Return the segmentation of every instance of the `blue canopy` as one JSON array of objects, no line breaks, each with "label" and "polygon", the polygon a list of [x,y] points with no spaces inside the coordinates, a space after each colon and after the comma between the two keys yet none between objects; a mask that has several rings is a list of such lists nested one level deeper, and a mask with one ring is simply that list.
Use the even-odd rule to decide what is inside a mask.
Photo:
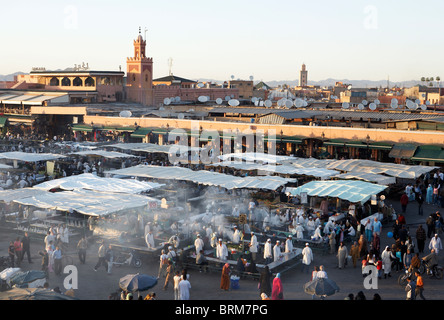
[{"label": "blue canopy", "polygon": [[123,277],[119,280],[119,287],[123,290],[125,290],[129,292],[140,291],[144,291],[149,289],[153,287],[157,284],[157,278],[155,277],[144,274],[130,274]]}]

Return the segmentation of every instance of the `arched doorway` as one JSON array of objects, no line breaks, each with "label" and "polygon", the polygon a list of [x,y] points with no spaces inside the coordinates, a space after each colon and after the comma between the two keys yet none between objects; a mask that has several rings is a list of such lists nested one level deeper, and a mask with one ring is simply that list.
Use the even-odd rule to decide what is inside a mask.
[{"label": "arched doorway", "polygon": [[49,85],[52,86],[59,86],[60,84],[60,82],[58,78],[56,77],[52,77],[54,78],[51,78]]},{"label": "arched doorway", "polygon": [[69,78],[65,77],[62,79],[62,86],[71,86],[71,80]]}]

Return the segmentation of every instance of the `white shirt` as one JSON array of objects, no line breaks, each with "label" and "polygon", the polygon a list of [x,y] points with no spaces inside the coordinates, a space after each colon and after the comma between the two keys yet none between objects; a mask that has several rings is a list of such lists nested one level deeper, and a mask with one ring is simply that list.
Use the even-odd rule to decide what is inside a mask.
[{"label": "white shirt", "polygon": [[191,285],[189,281],[187,280],[181,280],[179,283],[180,300],[189,300],[190,296],[189,291],[191,289]]},{"label": "white shirt", "polygon": [[154,239],[154,235],[151,233],[147,233],[146,238],[145,236],[146,243],[149,248],[153,248],[155,246]]},{"label": "white shirt", "polygon": [[328,278],[327,275],[327,273],[325,271],[321,270],[322,271],[318,271],[316,277],[319,278],[326,278],[324,279]]},{"label": "white shirt", "polygon": [[196,253],[198,253],[203,249],[204,245],[204,243],[202,239],[200,238],[196,238],[195,242],[194,243],[196,251]]},{"label": "white shirt", "polygon": [[256,253],[257,251],[258,253],[258,245],[257,238],[254,234],[251,238],[250,245],[250,252]]},{"label": "white shirt", "polygon": [[281,252],[280,245],[276,244],[273,248],[273,251],[274,261],[278,261],[281,256]]},{"label": "white shirt", "polygon": [[233,235],[233,243],[238,244],[240,241],[240,234],[239,230],[236,229],[236,230]]},{"label": "white shirt", "polygon": [[433,237],[430,241],[429,246],[429,250],[434,249],[436,254],[438,255],[440,249],[441,251],[442,249],[442,243],[440,238],[438,237]]},{"label": "white shirt", "polygon": [[310,247],[306,246],[302,251],[303,259],[302,258],[302,263],[308,265],[312,262],[313,258],[313,256],[312,251]]},{"label": "white shirt", "polygon": [[285,250],[286,253],[294,251],[293,250],[293,244],[291,239],[287,239],[286,241]]},{"label": "white shirt", "polygon": [[272,250],[272,246],[270,242],[266,242],[264,246],[264,259],[268,258],[272,258],[273,256]]},{"label": "white shirt", "polygon": [[228,256],[228,251],[226,246],[223,242],[222,244],[218,243],[217,245],[216,252],[217,258],[221,259],[222,260],[226,260]]}]

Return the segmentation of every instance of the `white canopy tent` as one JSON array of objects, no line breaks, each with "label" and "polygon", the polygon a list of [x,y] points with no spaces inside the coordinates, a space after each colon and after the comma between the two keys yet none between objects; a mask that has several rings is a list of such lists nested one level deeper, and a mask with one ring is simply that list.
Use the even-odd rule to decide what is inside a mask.
[{"label": "white canopy tent", "polygon": [[284,161],[288,161],[294,158],[295,157],[285,156],[281,156],[264,153],[257,153],[253,152],[249,153],[247,152],[245,153],[232,153],[220,155],[218,158],[224,161],[231,159],[241,160],[246,161],[252,162],[271,163],[281,163]]},{"label": "white canopy tent", "polygon": [[364,203],[369,200],[372,195],[376,195],[385,190],[387,186],[380,185],[362,181],[350,180],[330,180],[326,181],[313,181],[296,188],[286,188],[285,191],[288,196],[299,196],[303,193],[307,193],[308,196],[331,197],[335,197],[355,203],[359,202]]},{"label": "white canopy tent", "polygon": [[311,158],[306,159],[304,158],[291,158],[293,159],[283,162],[293,166],[305,168],[312,167],[325,168],[331,170],[343,171],[344,172],[361,173],[382,174],[393,177],[398,178],[415,179],[426,173],[438,168],[438,167],[414,165],[407,165],[391,163],[386,163],[369,160],[358,159],[338,160],[327,159],[322,160]]},{"label": "white canopy tent", "polygon": [[284,178],[276,176],[252,177],[239,177],[203,170],[196,171],[186,168],[172,166],[168,167],[145,165],[140,165],[132,167],[110,171],[105,174],[114,175],[131,176],[142,177],[166,180],[173,180],[188,181],[204,185],[218,186],[228,189],[244,188],[261,189],[275,190],[284,185],[290,182],[295,182],[298,180]]},{"label": "white canopy tent", "polygon": [[50,190],[54,188],[59,188],[65,190],[83,190],[81,189],[92,190],[102,192],[125,193],[131,193],[135,194],[152,190],[163,186],[162,184],[151,182],[144,182],[131,179],[107,178],[102,178],[90,173],[86,173],[78,175],[71,176],[44,182],[34,186],[33,188],[43,190]]},{"label": "white canopy tent", "polygon": [[13,160],[21,161],[26,162],[34,162],[45,161],[56,160],[61,158],[65,158],[65,156],[64,155],[48,153],[30,153],[15,151],[11,152],[6,152],[0,153],[0,159]]},{"label": "white canopy tent", "polygon": [[145,207],[154,202],[159,206],[161,201],[147,196],[123,193],[100,192],[85,190],[76,190],[78,191],[48,192],[44,191],[31,197],[21,197],[12,201],[23,205],[27,205],[45,209],[53,209],[63,211],[76,211],[84,215],[99,216],[104,216],[123,211]]},{"label": "white canopy tent", "polygon": [[95,156],[107,158],[111,159],[120,158],[132,158],[136,157],[136,156],[129,154],[111,151],[99,150],[84,150],[86,151],[82,151],[71,153],[72,155],[85,156]]},{"label": "white canopy tent", "polygon": [[38,189],[30,188],[19,188],[21,189],[1,190],[0,193],[0,201],[5,201],[3,202],[9,203],[14,200],[17,199],[31,197],[39,195],[46,193],[46,191]]},{"label": "white canopy tent", "polygon": [[396,183],[396,179],[397,178],[388,176],[370,173],[350,172],[351,173],[347,173],[339,174],[333,177],[334,178],[347,180],[351,179],[355,179],[362,180],[370,182],[374,182],[381,185],[389,185],[394,184]]},{"label": "white canopy tent", "polygon": [[248,171],[253,170],[257,170],[259,175],[262,172],[269,174],[270,173],[274,173],[286,175],[305,175],[323,179],[327,179],[338,174],[338,171],[321,168],[312,167],[306,168],[300,168],[289,165],[262,164],[250,163],[251,162],[230,161],[226,161],[222,162],[209,164],[209,166],[219,167],[217,166],[232,168],[238,170],[244,170]]}]

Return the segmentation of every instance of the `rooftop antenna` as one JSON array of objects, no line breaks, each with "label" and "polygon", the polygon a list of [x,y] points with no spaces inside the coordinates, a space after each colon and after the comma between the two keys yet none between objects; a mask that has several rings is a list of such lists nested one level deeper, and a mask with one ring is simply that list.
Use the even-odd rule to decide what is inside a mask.
[{"label": "rooftop antenna", "polygon": [[170,57],[168,60],[169,72],[170,77],[172,74],[172,69],[173,59]]},{"label": "rooftop antenna", "polygon": [[148,30],[149,29],[145,28],[144,32],[144,36],[145,42],[147,38],[146,37],[146,33]]}]

